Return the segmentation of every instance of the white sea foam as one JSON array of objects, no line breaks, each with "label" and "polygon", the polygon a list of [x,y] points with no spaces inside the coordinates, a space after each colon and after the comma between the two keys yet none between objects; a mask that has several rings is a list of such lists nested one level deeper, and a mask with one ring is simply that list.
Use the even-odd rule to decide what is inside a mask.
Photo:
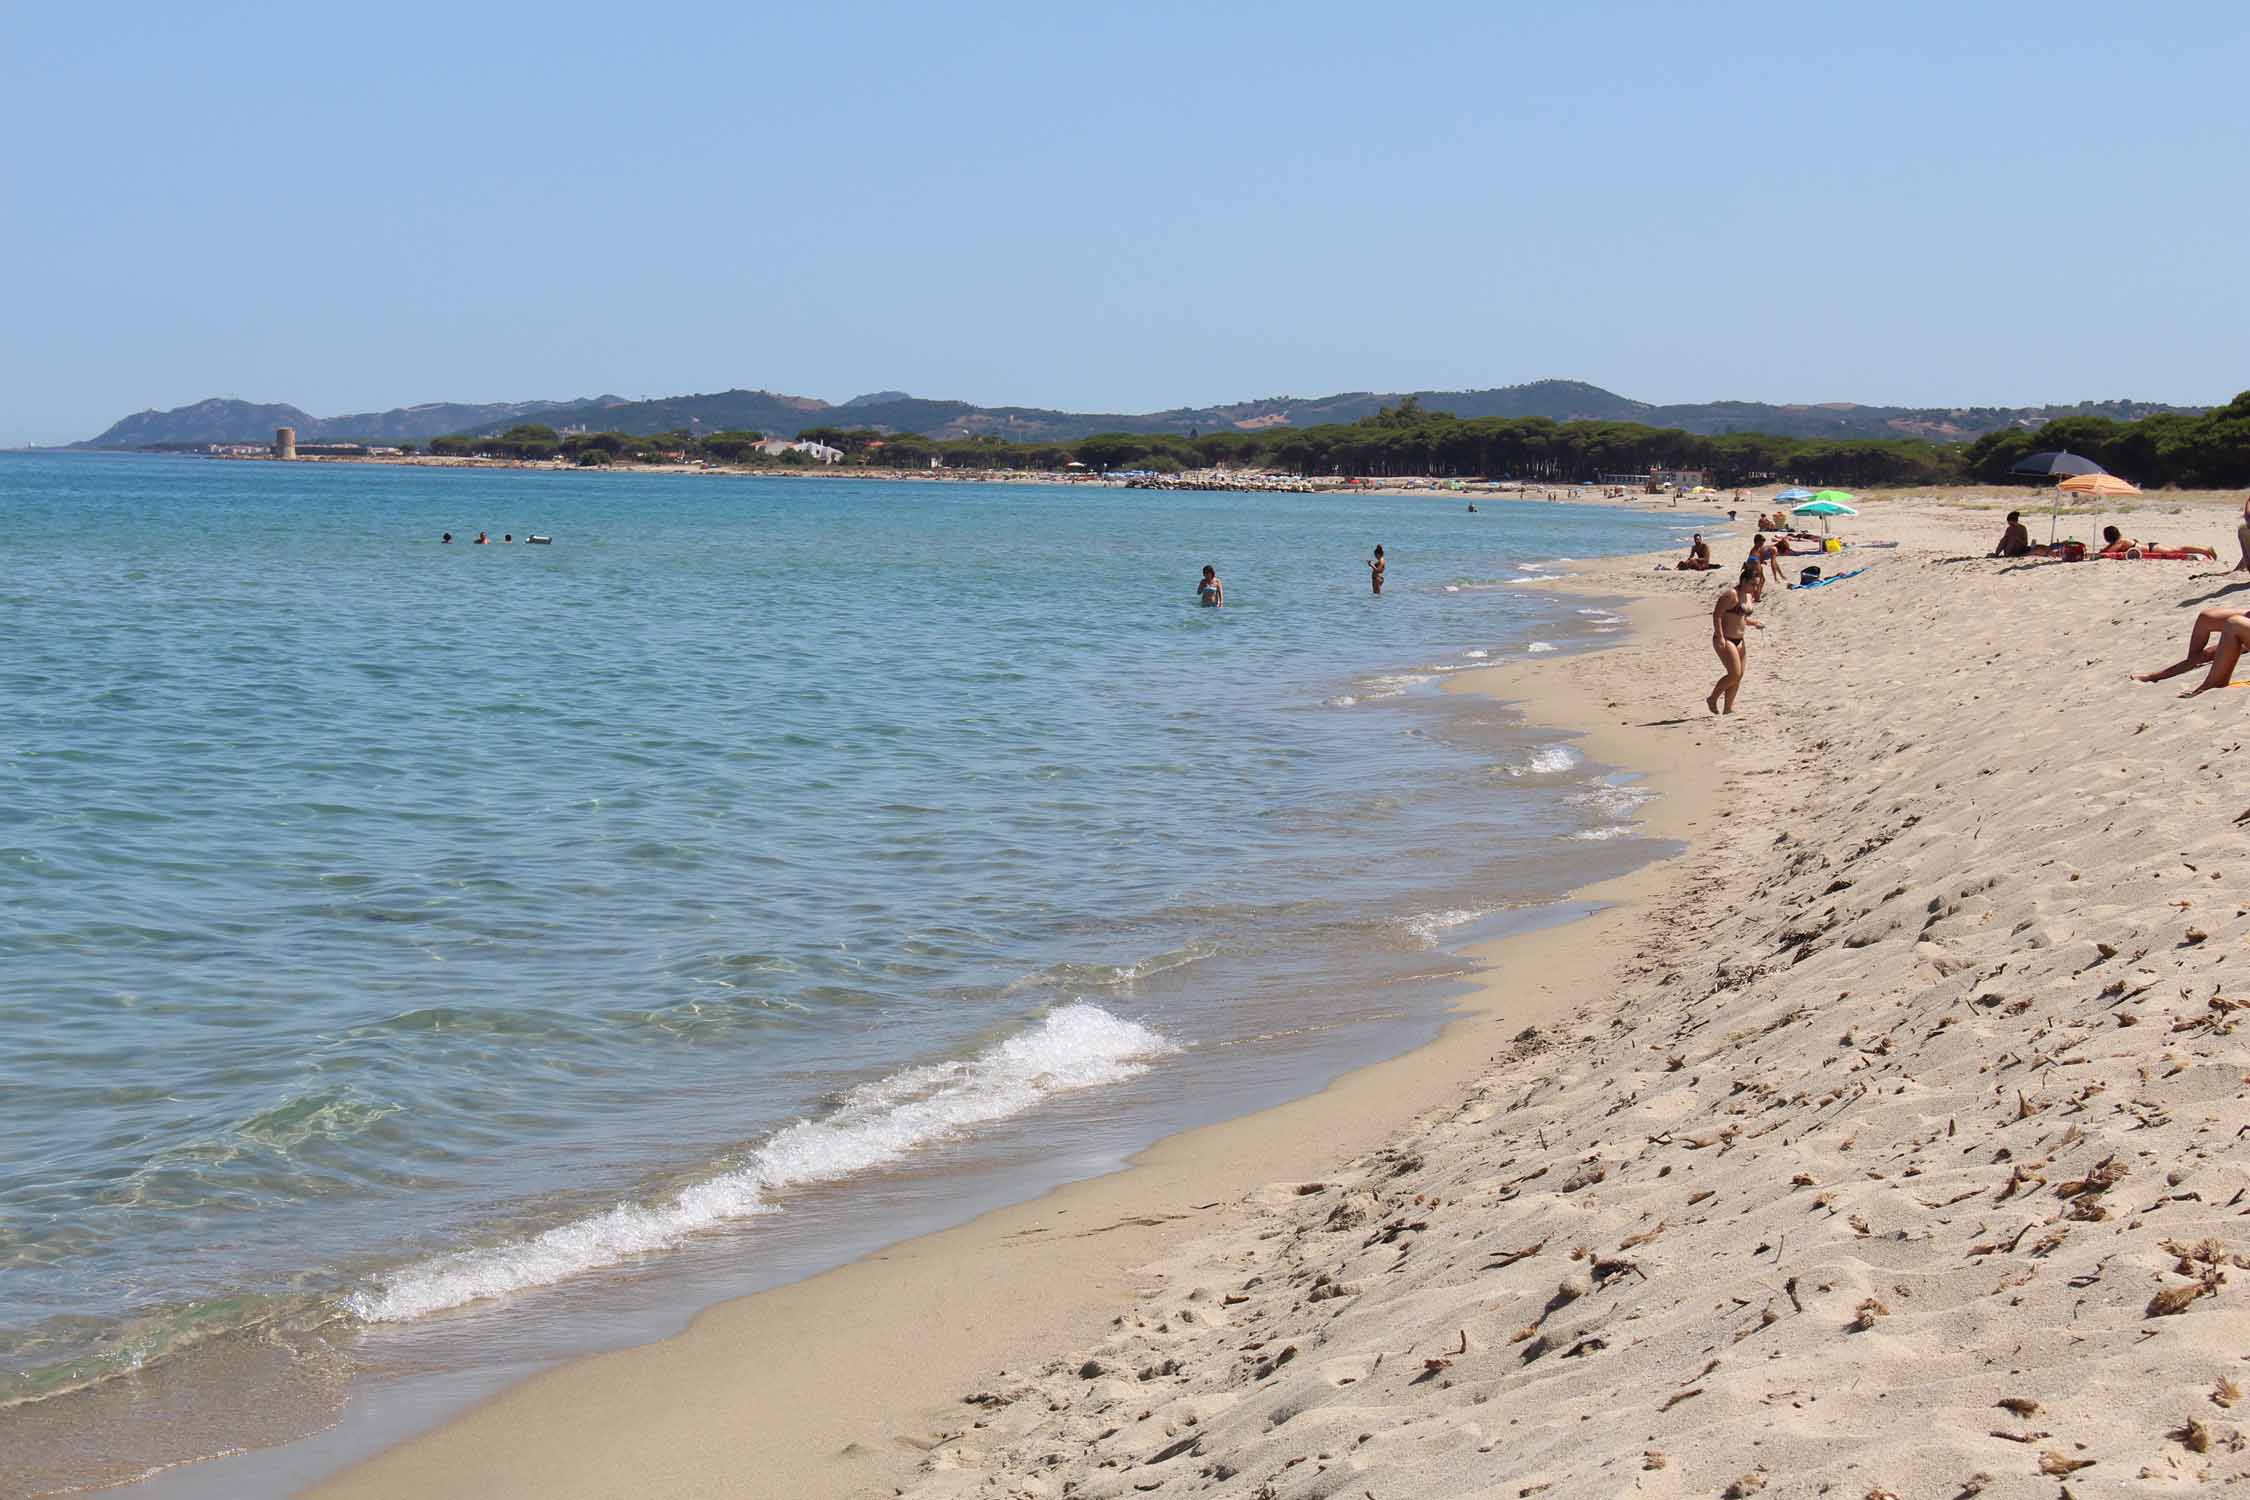
[{"label": "white sea foam", "polygon": [[1603,784],[1589,789],[1572,797],[1573,802],[1602,812],[1616,818],[1630,817],[1654,797],[1652,793],[1636,785]]},{"label": "white sea foam", "polygon": [[1566,745],[1554,744],[1540,747],[1532,752],[1524,761],[1503,766],[1503,770],[1510,776],[1541,775],[1554,775],[1566,772],[1578,763],[1579,755]]},{"label": "white sea foam", "polygon": [[1404,921],[1405,929],[1426,946],[1436,947],[1439,933],[1478,919],[1487,913],[1477,910],[1450,909],[1420,914]]},{"label": "white sea foam", "polygon": [[1530,573],[1536,573],[1544,570],[1547,564],[1534,562],[1532,563],[1518,563],[1513,566],[1519,571]]},{"label": "white sea foam", "polygon": [[1420,686],[1434,680],[1428,673],[1403,673],[1369,678],[1359,684],[1366,699],[1377,699],[1395,697],[1414,687]]},{"label": "white sea foam", "polygon": [[1324,706],[1339,708],[1347,708],[1355,705],[1359,701],[1354,695],[1346,694],[1324,700]]},{"label": "white sea foam", "polygon": [[1466,657],[1474,659],[1483,659],[1489,657],[1489,650],[1485,648],[1472,648],[1461,653]]},{"label": "white sea foam", "polygon": [[1589,617],[1599,623],[1622,623],[1623,617],[1607,610],[1589,607],[1582,607],[1577,610],[1578,615]]},{"label": "white sea foam", "polygon": [[831,1114],[785,1127],[752,1152],[747,1165],[687,1187],[669,1202],[651,1206],[629,1203],[516,1242],[439,1256],[382,1277],[377,1286],[347,1298],[351,1312],[370,1323],[406,1321],[467,1303],[550,1284],[672,1245],[700,1230],[748,1216],[779,1211],[767,1198],[777,1190],[834,1182],[892,1162],[983,1125],[1020,1115],[1055,1095],[1122,1082],[1146,1070],[1147,1060],[1179,1050],[1160,1034],[1088,1004],[1078,1003],[1052,1010],[1042,1021],[964,1060],[910,1067],[852,1090]]},{"label": "white sea foam", "polygon": [[1631,836],[1635,833],[1635,829],[1628,825],[1610,825],[1602,827],[1583,830],[1569,836],[1575,840],[1588,841],[1602,841]]},{"label": "white sea foam", "polygon": [[1556,651],[1557,647],[1550,643],[1542,641],[1535,641],[1528,644],[1525,649],[1529,652],[1534,654]]}]

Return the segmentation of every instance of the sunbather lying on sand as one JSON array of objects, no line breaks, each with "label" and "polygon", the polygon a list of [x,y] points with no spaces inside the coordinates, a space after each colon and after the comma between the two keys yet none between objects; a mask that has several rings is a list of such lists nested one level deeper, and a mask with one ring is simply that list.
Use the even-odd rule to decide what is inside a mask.
[{"label": "sunbather lying on sand", "polygon": [[2159,670],[2132,674],[2135,681],[2154,682],[2166,680],[2208,663],[2210,669],[2202,683],[2180,696],[2187,697],[2230,685],[2232,673],[2246,645],[2250,645],[2250,612],[2228,608],[2201,610],[2192,626],[2184,659]]},{"label": "sunbather lying on sand", "polygon": [[2096,556],[2114,560],[2120,559],[2183,560],[2198,558],[2216,560],[2217,554],[2212,548],[2196,546],[2166,548],[2124,537],[2114,525],[2103,529],[2104,546]]}]

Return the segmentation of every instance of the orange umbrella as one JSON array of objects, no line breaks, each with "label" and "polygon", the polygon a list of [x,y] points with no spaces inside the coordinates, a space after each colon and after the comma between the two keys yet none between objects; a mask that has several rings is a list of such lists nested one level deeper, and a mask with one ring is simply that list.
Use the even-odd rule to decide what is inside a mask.
[{"label": "orange umbrella", "polygon": [[2051,505],[2050,543],[2054,540],[2062,494],[2091,499],[2139,494],[2140,488],[2126,480],[2103,471],[2072,476],[2055,485],[2055,498]]},{"label": "orange umbrella", "polygon": [[2142,493],[2139,487],[2124,479],[2105,473],[2072,476],[2060,482],[2055,488],[2059,491],[2091,497],[2123,496]]}]

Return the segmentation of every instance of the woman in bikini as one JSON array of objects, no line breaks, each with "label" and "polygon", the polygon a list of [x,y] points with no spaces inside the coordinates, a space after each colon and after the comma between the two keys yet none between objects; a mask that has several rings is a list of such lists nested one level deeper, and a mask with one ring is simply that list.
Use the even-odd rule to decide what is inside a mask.
[{"label": "woman in bikini", "polygon": [[1736,585],[1721,592],[1713,606],[1713,645],[1725,671],[1707,698],[1707,708],[1715,714],[1726,713],[1735,712],[1735,701],[1746,670],[1747,658],[1746,627],[1765,628],[1750,615],[1761,580],[1755,560],[1744,565]]}]

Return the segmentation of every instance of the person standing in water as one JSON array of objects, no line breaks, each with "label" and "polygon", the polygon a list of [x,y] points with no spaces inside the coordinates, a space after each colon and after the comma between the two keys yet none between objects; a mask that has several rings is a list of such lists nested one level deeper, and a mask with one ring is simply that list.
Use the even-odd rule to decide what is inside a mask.
[{"label": "person standing in water", "polygon": [[1196,590],[1200,604],[1204,607],[1215,608],[1223,606],[1223,583],[1216,574],[1214,566],[1206,564]]},{"label": "person standing in water", "polygon": [[1373,557],[1368,564],[1373,595],[1378,596],[1382,593],[1385,580],[1387,565],[1383,545],[1376,544]]},{"label": "person standing in water", "polygon": [[1713,606],[1713,645],[1725,671],[1706,699],[1708,709],[1715,714],[1728,713],[1735,712],[1735,701],[1746,671],[1747,653],[1746,627],[1765,628],[1751,617],[1751,608],[1763,578],[1755,557],[1745,563],[1736,585],[1721,592]]}]

